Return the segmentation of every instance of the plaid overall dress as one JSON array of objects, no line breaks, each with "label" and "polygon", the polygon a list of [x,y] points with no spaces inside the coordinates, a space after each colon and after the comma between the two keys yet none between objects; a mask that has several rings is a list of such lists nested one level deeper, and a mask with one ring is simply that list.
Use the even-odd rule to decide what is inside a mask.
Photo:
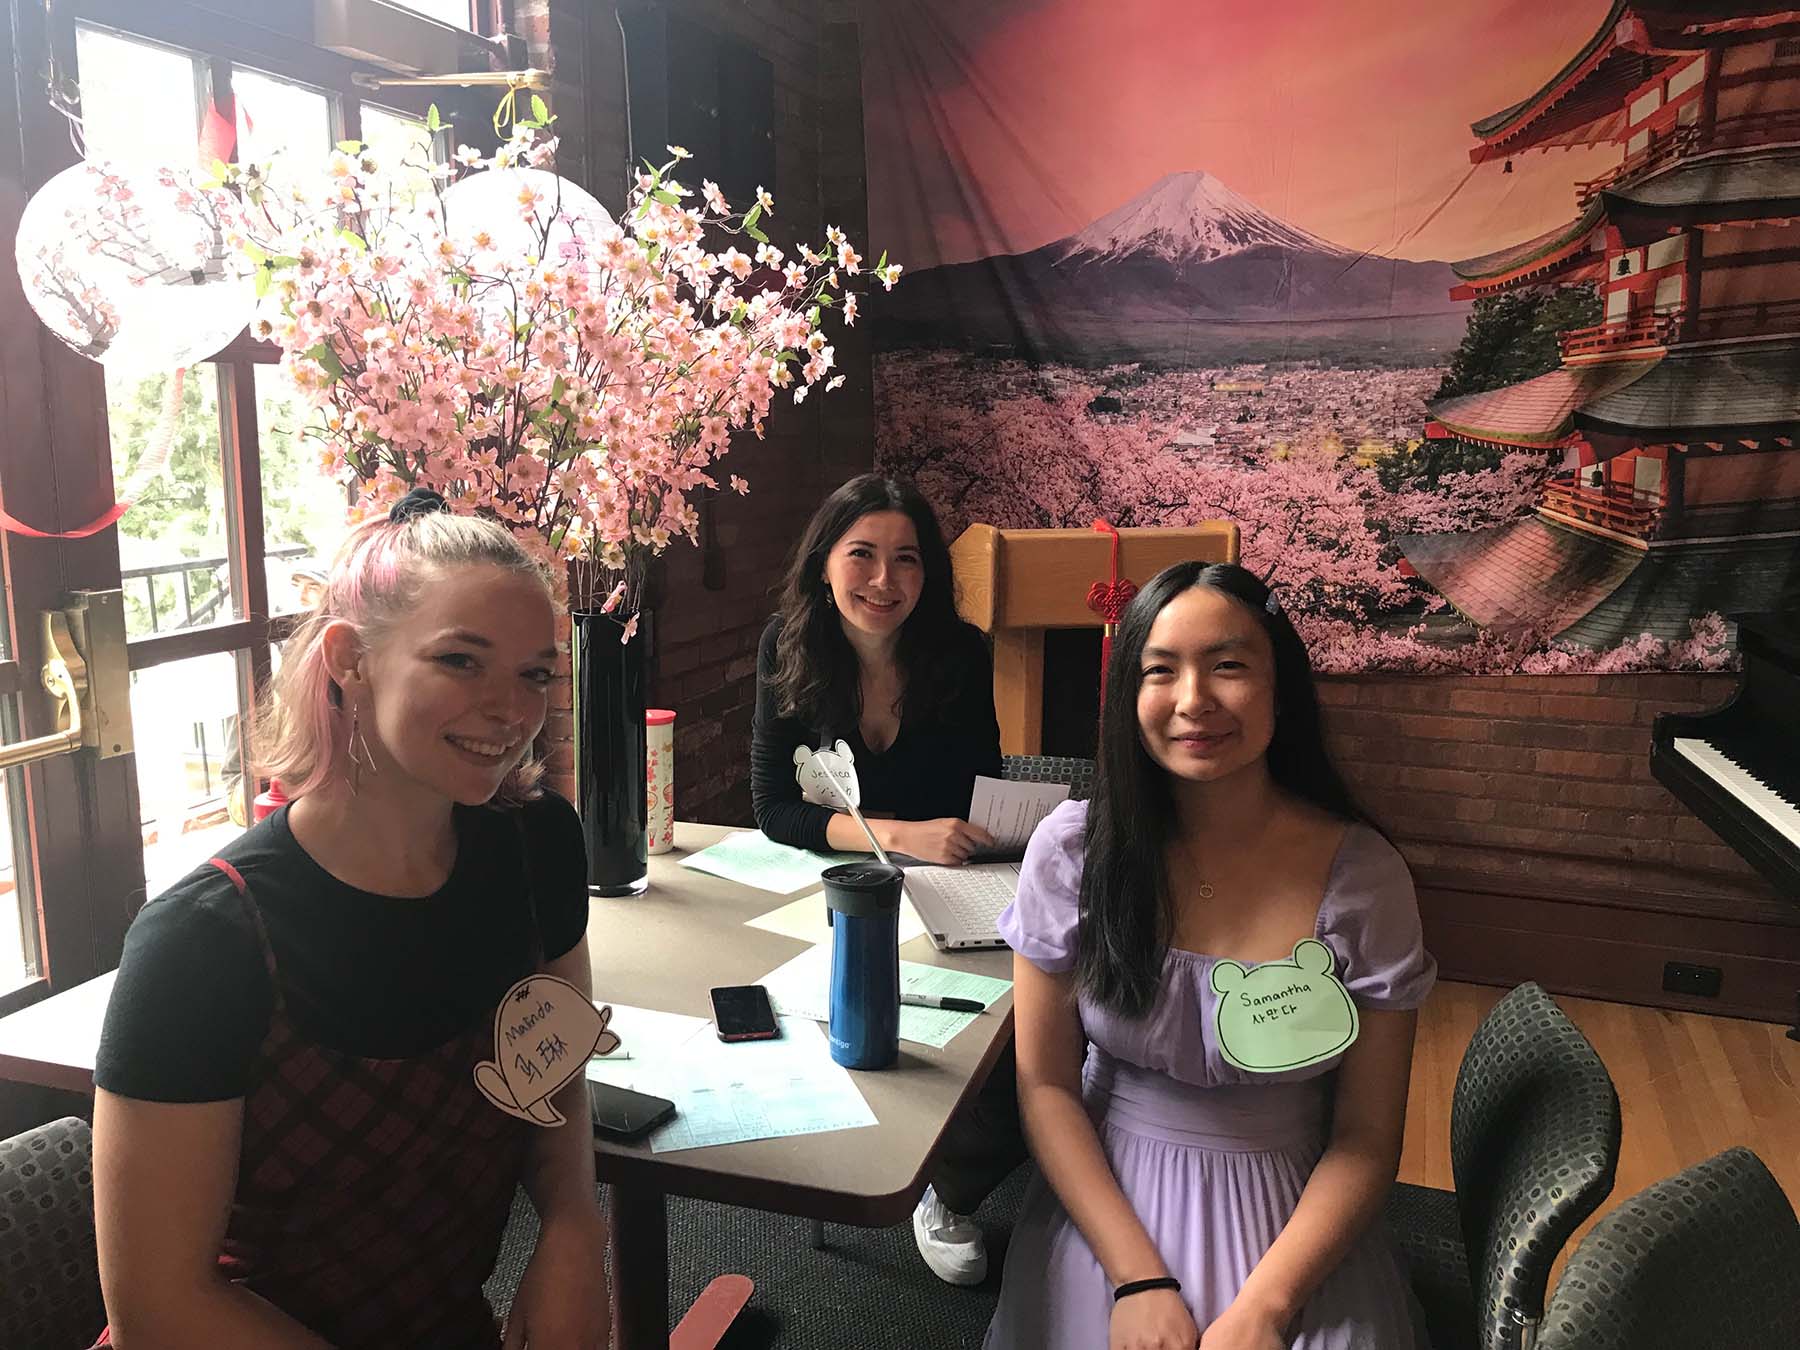
[{"label": "plaid overall dress", "polygon": [[[445,1043],[412,1059],[355,1057],[311,1042],[291,1022],[262,916],[236,868],[213,860],[239,891],[257,934],[273,989],[272,1015],[246,1091],[238,1181],[219,1263],[223,1276],[240,1283],[341,1350],[495,1350],[501,1339],[481,1287],[493,1270],[532,1129],[490,1105],[475,1086],[473,1068],[492,1055],[492,1015]],[[533,969],[541,964],[541,942],[532,906]]]}]

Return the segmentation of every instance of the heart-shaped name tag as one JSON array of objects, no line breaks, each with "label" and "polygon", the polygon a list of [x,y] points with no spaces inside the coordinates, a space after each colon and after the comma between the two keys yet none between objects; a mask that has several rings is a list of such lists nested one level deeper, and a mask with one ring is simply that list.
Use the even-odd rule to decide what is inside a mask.
[{"label": "heart-shaped name tag", "polygon": [[512,1116],[545,1127],[561,1126],[566,1119],[548,1100],[570,1080],[584,1073],[586,1063],[594,1054],[610,1054],[620,1046],[620,1036],[608,1029],[612,1008],[597,1008],[574,984],[556,977],[539,974],[518,981],[500,1003],[495,1016],[495,1058],[475,1065],[474,1083],[491,1104]]}]

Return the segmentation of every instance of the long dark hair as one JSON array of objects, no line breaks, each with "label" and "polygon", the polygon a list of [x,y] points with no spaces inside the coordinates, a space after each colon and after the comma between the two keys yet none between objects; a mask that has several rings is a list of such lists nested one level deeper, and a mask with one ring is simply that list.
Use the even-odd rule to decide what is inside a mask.
[{"label": "long dark hair", "polygon": [[900,511],[913,521],[925,580],[918,602],[900,629],[895,656],[903,678],[902,715],[931,715],[952,698],[961,663],[942,659],[968,626],[959,618],[950,555],[933,507],[910,482],[869,473],[851,479],[834,491],[814,513],[787,570],[778,611],[782,623],[776,650],[775,690],[784,715],[797,716],[845,734],[861,717],[861,684],[857,656],[844,635],[837,611],[826,602],[825,562],[833,546],[861,517],[873,512]]},{"label": "long dark hair", "polygon": [[1164,569],[1145,586],[1123,613],[1113,645],[1102,712],[1096,789],[1087,809],[1076,971],[1081,990],[1099,1005],[1132,1018],[1148,1013],[1156,1001],[1162,968],[1173,931],[1171,889],[1164,856],[1176,824],[1169,774],[1143,748],[1137,713],[1144,650],[1155,618],[1175,597],[1196,586],[1210,587],[1238,602],[1257,617],[1270,638],[1274,656],[1276,719],[1266,757],[1271,777],[1280,788],[1349,822],[1366,820],[1325,749],[1313,676],[1306,647],[1280,606],[1269,607],[1270,589],[1253,573],[1237,565],[1187,562]]}]

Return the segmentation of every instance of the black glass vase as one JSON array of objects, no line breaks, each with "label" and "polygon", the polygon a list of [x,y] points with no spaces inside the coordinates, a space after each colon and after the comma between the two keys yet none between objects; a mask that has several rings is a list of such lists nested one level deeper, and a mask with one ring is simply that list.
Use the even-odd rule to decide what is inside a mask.
[{"label": "black glass vase", "polygon": [[648,864],[646,829],[646,671],[647,623],[627,642],[621,641],[625,625],[618,616],[591,611],[571,613],[577,807],[583,823],[588,859],[588,890],[595,896],[639,895],[647,888]]}]

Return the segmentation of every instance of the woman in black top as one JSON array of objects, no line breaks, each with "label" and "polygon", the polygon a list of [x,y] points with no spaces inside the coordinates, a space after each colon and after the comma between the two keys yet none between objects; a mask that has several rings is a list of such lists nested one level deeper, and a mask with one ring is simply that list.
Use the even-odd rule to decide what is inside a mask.
[{"label": "woman in black top", "polygon": [[[992,663],[982,634],[957,616],[950,559],[935,513],[912,485],[868,473],[843,484],[814,514],[787,574],[780,610],[766,628],[760,647],[752,755],[752,794],[757,824],[773,840],[814,850],[864,850],[868,840],[846,811],[804,799],[796,777],[797,755],[843,740],[853,755],[863,815],[884,850],[939,864],[959,864],[995,841],[966,820],[976,775],[999,776],[1002,761],[992,694]],[[995,1067],[978,1098],[951,1123],[932,1178],[913,1216],[915,1240],[930,1269],[951,1284],[978,1284],[986,1277],[986,1255],[981,1230],[967,1217],[1025,1156],[1010,1050]]]},{"label": "woman in black top", "polygon": [[844,484],[817,510],[789,567],[779,613],[769,621],[760,645],[752,753],[752,794],[757,825],[772,840],[817,851],[867,849],[867,839],[851,817],[829,804],[806,801],[797,780],[795,753],[845,742],[852,752],[861,795],[859,805],[883,849],[934,863],[959,864],[994,840],[967,820],[975,776],[1000,774],[999,734],[992,698],[992,668],[984,637],[957,615],[949,555],[932,508],[911,485],[867,473]]},{"label": "woman in black top", "polygon": [[[240,1350],[502,1350],[599,1350],[607,1339],[606,1223],[597,1203],[587,1092],[579,1068],[556,1095],[559,1128],[483,1087],[486,1061],[503,1059],[496,1013],[539,976],[555,976],[589,993],[584,844],[569,804],[539,791],[530,748],[545,719],[553,662],[553,599],[543,571],[498,523],[447,512],[441,495],[418,488],[350,534],[314,607],[292,636],[258,729],[259,769],[279,777],[292,800],[139,912],[130,929],[104,1024],[95,1071],[94,1178],[99,1270],[112,1336],[121,1346],[214,1345]],[[502,1333],[483,1294],[521,1182],[540,1216],[539,1234]],[[577,1049],[557,1038],[514,1049],[547,1087],[567,1074]]]}]

